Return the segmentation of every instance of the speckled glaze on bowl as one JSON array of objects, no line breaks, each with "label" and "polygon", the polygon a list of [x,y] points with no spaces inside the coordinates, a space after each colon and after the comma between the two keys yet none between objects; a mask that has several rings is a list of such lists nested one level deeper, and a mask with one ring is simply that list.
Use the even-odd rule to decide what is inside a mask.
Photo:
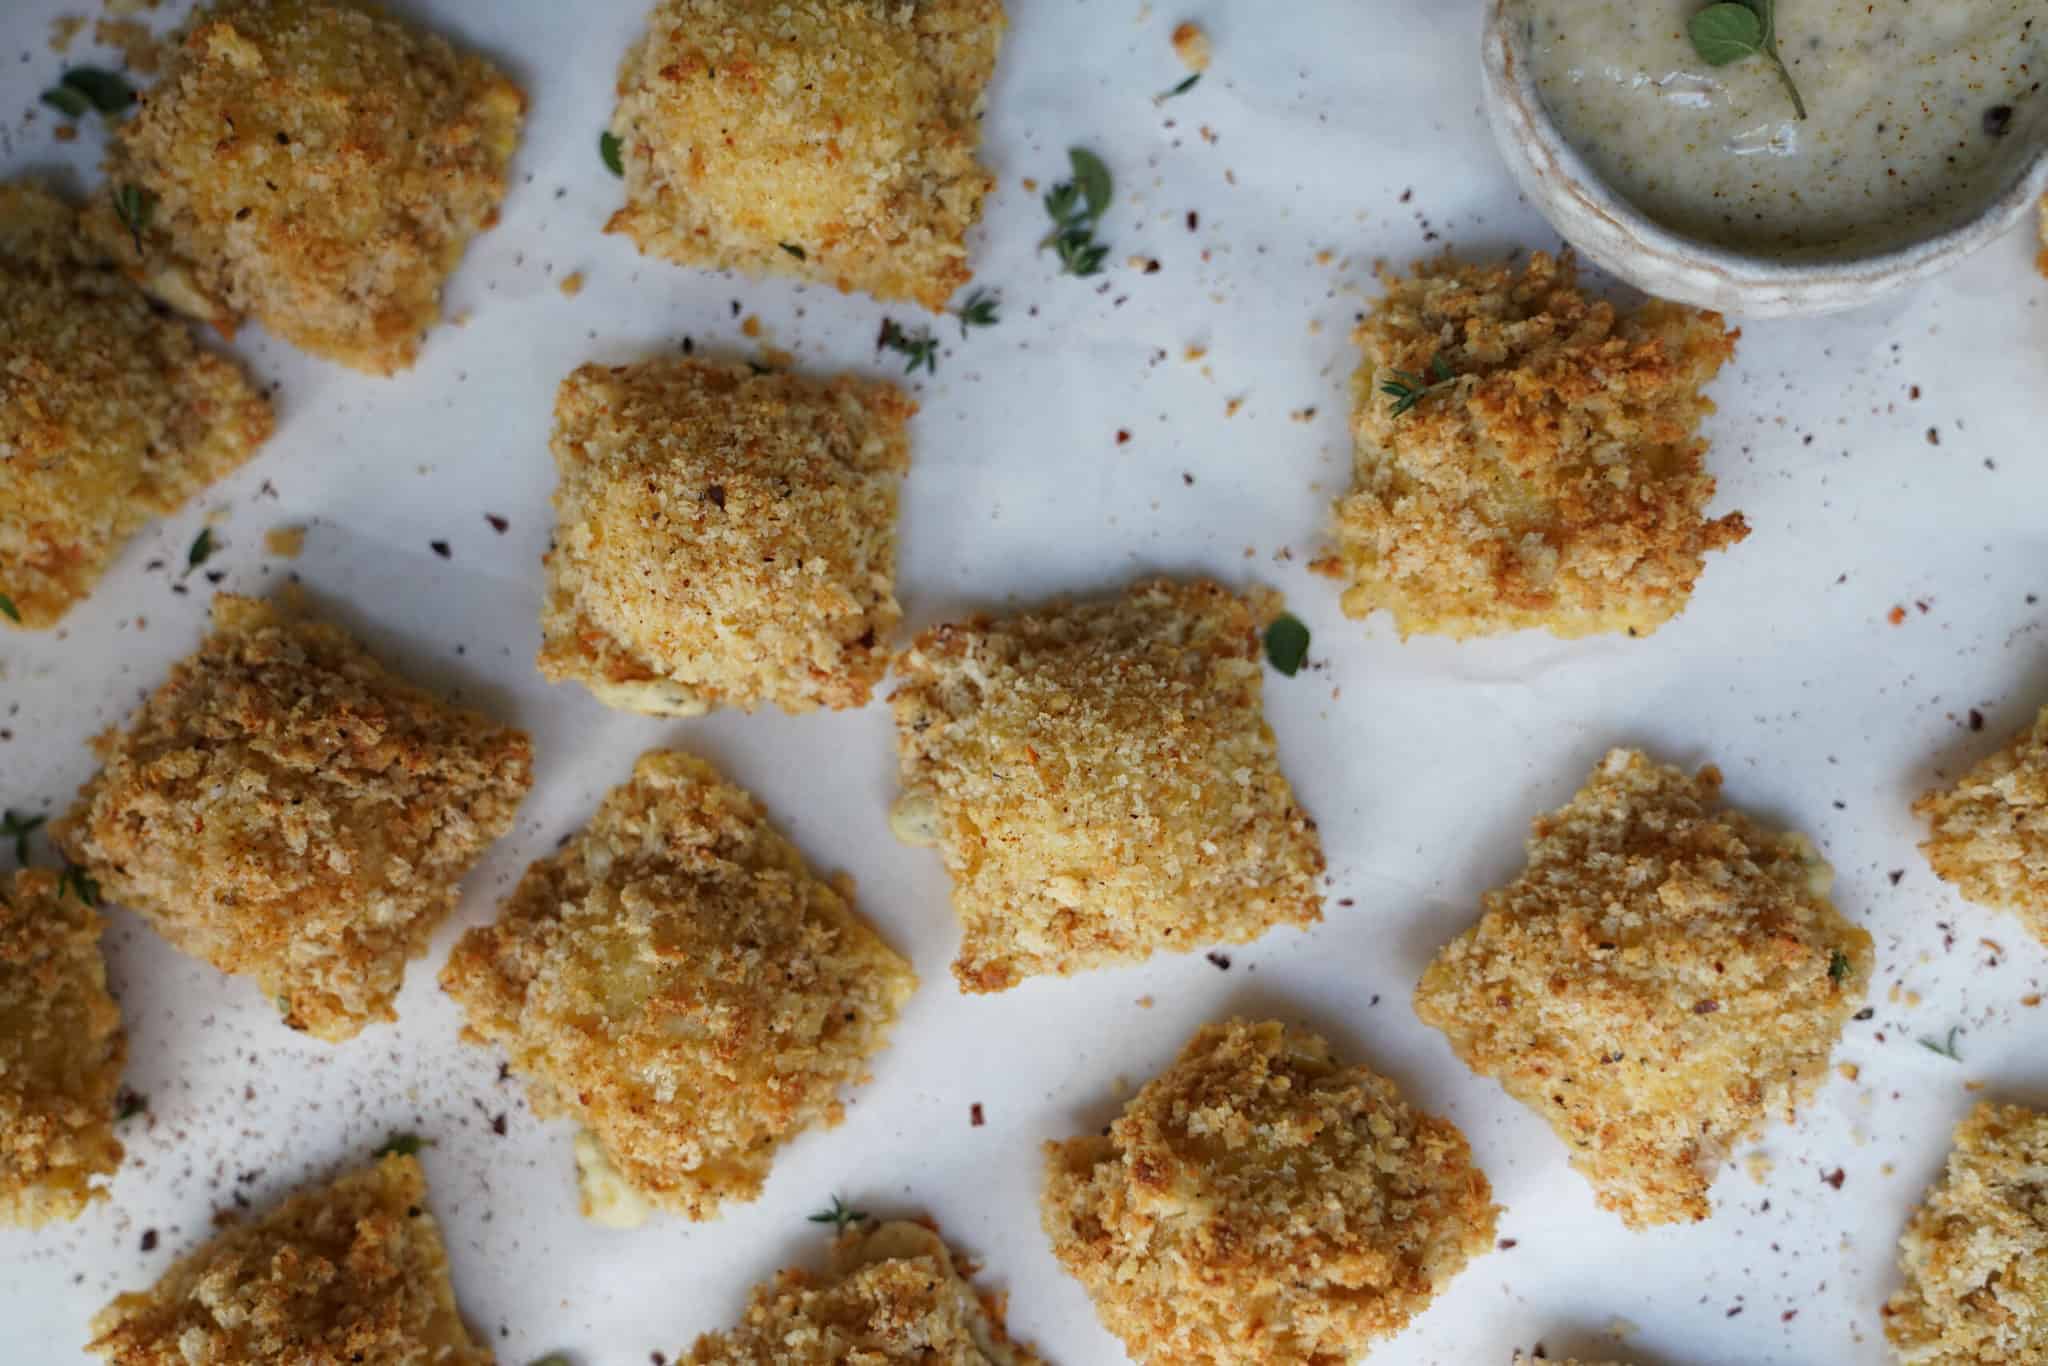
[{"label": "speckled glaze on bowl", "polygon": [[1483,47],[1485,106],[1499,149],[1525,194],[1561,235],[1587,258],[1649,293],[1752,319],[1814,315],[1849,310],[1944,271],[2012,229],[2048,189],[2048,120],[2036,120],[2026,134],[2034,144],[2016,156],[2010,180],[1967,220],[1919,240],[1873,252],[1847,252],[1839,258],[1783,260],[1689,237],[1654,222],[1608,187],[1558,131],[1539,98],[1526,54],[1526,27],[1515,20],[1521,0],[1488,0]]}]

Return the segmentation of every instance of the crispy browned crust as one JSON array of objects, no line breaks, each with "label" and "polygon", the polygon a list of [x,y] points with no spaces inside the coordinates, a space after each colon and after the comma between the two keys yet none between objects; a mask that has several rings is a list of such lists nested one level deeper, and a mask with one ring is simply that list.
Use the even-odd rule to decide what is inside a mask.
[{"label": "crispy browned crust", "polygon": [[1570,804],[1535,821],[1525,871],[1505,888],[1486,894],[1483,920],[1441,950],[1418,984],[1414,1006],[1474,1071],[1491,1077],[1550,1122],[1602,1204],[1631,1227],[1705,1219],[1710,1181],[1729,1151],[1777,1115],[1789,1120],[1824,1076],[1829,1053],[1864,996],[1874,959],[1870,935],[1841,918],[1824,895],[1833,874],[1804,836],[1767,831],[1739,811],[1715,808],[1721,775],[1709,767],[1693,778],[1628,749],[1610,752]]},{"label": "crispy browned crust", "polygon": [[645,35],[623,60],[611,130],[621,143],[626,201],[606,229],[627,235],[643,252],[693,266],[795,276],[939,309],[969,277],[965,237],[995,180],[975,161],[984,97],[1006,21],[1000,0],[926,0],[911,6],[876,0],[809,0],[771,6],[748,0],[658,0]]},{"label": "crispy browned crust", "polygon": [[2048,1115],[2022,1107],[1984,1102],[1958,1126],[1945,1173],[1913,1215],[1901,1239],[1900,1263],[1907,1283],[1884,1308],[1886,1335],[1902,1361],[1918,1366],[2037,1366],[2048,1359],[2048,1192],[2041,1175],[2048,1167]]},{"label": "crispy browned crust", "polygon": [[145,297],[82,237],[76,210],[38,185],[0,184],[0,592],[12,602],[19,622],[0,611],[0,627],[48,628],[90,593],[127,540],[152,519],[170,512],[250,459],[273,430],[272,408],[235,363],[199,348],[184,323],[158,316]]},{"label": "crispy browned crust", "polygon": [[1279,925],[1307,926],[1320,920],[1321,841],[1279,768],[1274,737],[1262,716],[1262,671],[1253,609],[1214,582],[1142,581],[1114,598],[1053,605],[1002,620],[980,617],[925,632],[896,662],[902,684],[893,695],[903,792],[891,816],[899,838],[938,846],[954,879],[953,903],[965,931],[954,974],[967,992],[1003,991],[1032,975],[1069,973],[1222,943],[1244,943]]},{"label": "crispy browned crust", "polygon": [[178,1261],[150,1290],[121,1295],[94,1319],[89,1350],[115,1366],[366,1366],[492,1366],[492,1353],[470,1337],[456,1306],[438,1225],[426,1207],[425,1178],[416,1157],[392,1154],[320,1188],[302,1191],[255,1221],[233,1226]]},{"label": "crispy browned crust", "polygon": [[1007,1337],[1001,1296],[976,1293],[958,1260],[934,1229],[917,1222],[897,1221],[857,1227],[834,1240],[829,1271],[821,1277],[800,1268],[787,1269],[753,1291],[741,1325],[725,1332],[704,1334],[680,1360],[691,1366],[997,1366],[1041,1366],[1040,1357]]},{"label": "crispy browned crust", "polygon": [[901,617],[893,586],[898,487],[909,460],[906,425],[916,406],[893,384],[847,377],[816,381],[785,374],[756,374],[740,363],[662,360],[621,367],[583,366],[562,383],[556,405],[557,531],[548,556],[539,669],[549,680],[581,682],[611,706],[657,714],[692,714],[720,705],[751,709],[766,702],[792,712],[864,706],[887,667],[888,639]]},{"label": "crispy browned crust", "polygon": [[2048,708],[2043,709],[2030,728],[1975,766],[1951,788],[1929,791],[1915,802],[1914,811],[1930,825],[1930,836],[1919,846],[1938,875],[1974,903],[2015,913],[2032,936],[2048,944]]},{"label": "crispy browned crust", "polygon": [[916,978],[835,888],[811,876],[799,852],[769,824],[761,804],[695,756],[657,750],[641,757],[630,782],[610,793],[582,834],[529,869],[495,924],[470,931],[457,943],[440,981],[467,1014],[466,1039],[502,1045],[527,1086],[537,1115],[574,1117],[601,1149],[583,1157],[585,1213],[608,1222],[631,1222],[638,1212],[606,1206],[638,1200],[697,1219],[713,1218],[724,1201],[754,1199],[779,1147],[805,1128],[840,1122],[839,1092],[866,1079],[866,1060],[879,1051]]},{"label": "crispy browned crust", "polygon": [[[1565,637],[1610,631],[1646,635],[1683,609],[1708,552],[1737,543],[1748,533],[1740,514],[1704,519],[1715,481],[1704,473],[1699,423],[1714,407],[1701,390],[1732,355],[1738,333],[1724,330],[1720,316],[1657,300],[1627,316],[1577,290],[1575,261],[1536,253],[1521,271],[1428,261],[1407,278],[1385,275],[1386,295],[1354,334],[1365,355],[1354,379],[1355,488],[1337,506],[1337,552],[1316,567],[1347,582],[1342,609],[1353,618],[1388,609],[1400,632],[1466,637],[1539,627]],[[1398,372],[1426,384],[1448,372],[1454,384],[1396,417],[1396,399],[1382,391]]]},{"label": "crispy browned crust", "polygon": [[1421,1311],[1470,1260],[1491,1247],[1498,1209],[1456,1126],[1406,1105],[1392,1083],[1362,1067],[1344,1067],[1316,1035],[1276,1023],[1234,1020],[1202,1029],[1167,1071],[1146,1085],[1104,1135],[1050,1143],[1042,1216],[1056,1256],[1090,1293],[1103,1324],[1146,1366],[1331,1366],[1352,1360]]},{"label": "crispy browned crust", "polygon": [[430,934],[457,902],[459,879],[510,824],[532,780],[530,743],[524,734],[447,704],[389,673],[345,632],[268,602],[224,594],[213,600],[214,631],[148,700],[125,733],[110,732],[95,743],[103,764],[53,834],[68,856],[87,867],[108,897],[139,912],[174,945],[224,971],[251,976],[276,1002],[287,1024],[327,1041],[345,1041],[373,1021],[390,1020],[406,962],[424,953]]},{"label": "crispy browned crust", "polygon": [[[347,0],[219,0],[191,16],[160,80],[116,133],[106,164],[108,186],[90,218],[96,237],[167,304],[230,331],[247,316],[306,350],[371,374],[390,374],[414,363],[423,333],[439,318],[440,290],[474,235],[494,224],[526,107],[523,93],[488,63],[377,9]],[[115,210],[113,192],[129,185],[154,198],[140,240]]]},{"label": "crispy browned crust", "polygon": [[100,915],[48,871],[21,869],[0,897],[0,1223],[33,1227],[52,1220],[74,1218],[107,1192],[95,1182],[114,1173],[124,1152],[111,1127],[127,1047],[119,1008],[109,995],[99,941],[105,925]]}]

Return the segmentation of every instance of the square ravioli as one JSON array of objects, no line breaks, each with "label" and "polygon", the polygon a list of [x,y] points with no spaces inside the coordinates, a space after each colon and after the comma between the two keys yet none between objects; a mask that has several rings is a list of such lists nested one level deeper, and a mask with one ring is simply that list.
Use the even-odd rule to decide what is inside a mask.
[{"label": "square ravioli", "polygon": [[568,377],[558,391],[552,447],[558,470],[554,547],[547,553],[539,671],[552,681],[579,681],[608,706],[659,715],[692,715],[722,704],[750,710],[765,702],[793,712],[863,706],[887,667],[887,638],[901,618],[894,582],[898,488],[909,459],[905,424],[916,406],[893,384],[845,377],[816,381],[785,374],[758,374],[737,363],[658,359],[624,367],[585,366]]},{"label": "square ravioli", "polygon": [[637,1225],[652,1207],[709,1220],[724,1202],[755,1199],[780,1146],[807,1128],[841,1121],[840,1091],[860,1083],[917,979],[853,908],[849,890],[815,878],[794,846],[770,825],[761,804],[693,755],[656,751],[641,757],[629,782],[608,795],[581,834],[528,870],[494,925],[471,930],[459,941],[440,980],[467,1017],[466,1039],[500,1045],[524,1080],[536,1115],[573,1117],[583,1128],[575,1149],[585,1216],[616,1226]]},{"label": "square ravioli", "polygon": [[109,187],[92,218],[97,237],[165,303],[229,332],[250,316],[297,347],[368,373],[389,375],[414,363],[423,333],[439,318],[441,289],[474,236],[495,223],[525,110],[524,94],[487,62],[376,8],[346,0],[220,0],[193,13],[172,49],[162,80],[143,94],[138,112],[116,129],[105,169]]},{"label": "square ravioli", "polygon": [[1913,1215],[1900,1241],[1905,1285],[1884,1307],[1885,1333],[1901,1361],[1916,1366],[2034,1366],[2048,1359],[2048,1193],[2041,1174],[2048,1169],[2048,1115],[2022,1107],[1984,1102],[1958,1125],[1945,1173]]},{"label": "square ravioli", "polygon": [[1829,1053],[1863,998],[1874,962],[1871,936],[1841,918],[1826,897],[1833,873],[1804,836],[1767,830],[1739,811],[1716,808],[1720,774],[1709,766],[1693,778],[1628,749],[1607,754],[1571,803],[1534,821],[1525,871],[1506,887],[1486,894],[1482,921],[1439,952],[1416,987],[1415,1008],[1422,1021],[1444,1032],[1460,1059],[1548,1120],[1603,1206],[1632,1228],[1706,1219],[1708,1189],[1720,1163],[1775,1115],[1789,1120],[1825,1075]]},{"label": "square ravioli", "polygon": [[1308,926],[1320,920],[1321,840],[1279,769],[1274,735],[1263,719],[1260,645],[1252,607],[1216,583],[1143,581],[1115,598],[1053,605],[998,621],[983,617],[925,632],[896,663],[904,681],[893,696],[903,791],[890,816],[899,839],[938,846],[954,881],[953,903],[965,930],[954,972],[966,992],[999,992],[1037,974],[1060,974],[1255,938],[1278,925]]},{"label": "square ravioli", "polygon": [[378,1362],[384,1366],[491,1366],[492,1352],[472,1339],[458,1312],[439,1226],[426,1207],[426,1179],[416,1157],[392,1154],[323,1186],[297,1193],[266,1214],[229,1227],[175,1263],[150,1290],[121,1295],[95,1318],[88,1350],[114,1366],[320,1366]]},{"label": "square ravioli", "polygon": [[1707,444],[1696,431],[1714,405],[1700,392],[1730,357],[1738,334],[1724,329],[1720,316],[1657,300],[1626,316],[1578,291],[1574,259],[1534,253],[1522,273],[1432,260],[1406,279],[1384,276],[1386,293],[1354,335],[1366,354],[1354,380],[1354,488],[1337,506],[1336,552],[1315,567],[1347,583],[1341,607],[1352,618],[1387,609],[1401,635],[1436,634],[1462,638],[1540,627],[1564,638],[1610,631],[1645,636],[1684,608],[1708,552],[1736,544],[1748,534],[1739,513],[1708,521],[1704,511],[1716,485],[1702,468]]},{"label": "square ravioli", "polygon": [[2048,945],[2048,708],[2042,709],[2031,728],[2015,737],[2009,745],[1980,762],[1952,787],[1928,792],[1915,803],[1914,811],[1930,824],[1930,837],[1919,845],[1937,874],[1973,903],[2016,913],[2033,937]]},{"label": "square ravioli", "polygon": [[185,323],[159,316],[145,296],[84,239],[76,210],[35,184],[0,185],[0,623],[46,629],[89,594],[131,536],[154,518],[166,515],[249,460],[273,430],[272,408],[235,363],[199,348]]},{"label": "square ravioli", "polygon": [[936,1231],[920,1222],[859,1223],[834,1241],[828,1273],[821,1277],[800,1269],[787,1269],[753,1291],[741,1324],[730,1331],[704,1334],[679,1360],[686,1366],[920,1366],[1042,1366],[1038,1357],[1006,1336],[1002,1297],[976,1292],[959,1262]]},{"label": "square ravioli", "polygon": [[76,888],[49,871],[22,869],[0,895],[0,1224],[34,1227],[53,1220],[74,1218],[107,1193],[97,1182],[116,1171],[124,1151],[113,1132],[117,1091],[127,1050],[120,1010],[108,993],[100,940],[105,923]]},{"label": "square ravioli", "polygon": [[819,0],[770,5],[751,0],[657,0],[646,33],[623,60],[610,132],[618,141],[627,198],[606,229],[628,236],[642,252],[696,267],[791,275],[939,310],[970,276],[965,238],[995,180],[975,161],[984,97],[1006,21],[1001,0]]},{"label": "square ravioli", "polygon": [[1359,1357],[1376,1341],[1400,1330],[1474,1257],[1491,1249],[1498,1211],[1463,1136],[1451,1123],[1409,1107],[1389,1081],[1364,1068],[1340,1064],[1323,1038],[1279,1023],[1233,1020],[1202,1028],[1168,1070],[1144,1086],[1106,1133],[1050,1144],[1041,1215],[1057,1259],[1087,1290],[1104,1325],[1145,1366],[1322,1366]]},{"label": "square ravioli", "polygon": [[457,903],[459,881],[492,842],[506,833],[533,778],[526,735],[445,703],[387,671],[345,631],[272,603],[222,593],[213,600],[213,631],[146,701],[126,733],[111,731],[94,743],[103,765],[52,833],[68,857],[87,868],[109,898],[138,912],[173,945],[227,973],[249,976],[273,999],[289,1026],[330,1042],[348,1040],[373,1021],[390,1020],[406,962],[423,954],[431,934]]}]

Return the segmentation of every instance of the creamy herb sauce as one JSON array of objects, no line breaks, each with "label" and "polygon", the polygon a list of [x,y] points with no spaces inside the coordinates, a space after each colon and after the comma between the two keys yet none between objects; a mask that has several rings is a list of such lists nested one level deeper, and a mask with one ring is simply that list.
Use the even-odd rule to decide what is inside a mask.
[{"label": "creamy herb sauce", "polygon": [[1777,0],[1778,48],[1809,109],[1798,121],[1778,71],[1761,55],[1716,68],[1701,61],[1687,35],[1687,23],[1709,0],[1522,0],[1532,72],[1544,104],[1566,140],[1582,152],[1609,187],[1667,227],[1725,245],[1786,255],[1883,247],[1961,222],[2004,186],[2048,123],[2048,0]]}]

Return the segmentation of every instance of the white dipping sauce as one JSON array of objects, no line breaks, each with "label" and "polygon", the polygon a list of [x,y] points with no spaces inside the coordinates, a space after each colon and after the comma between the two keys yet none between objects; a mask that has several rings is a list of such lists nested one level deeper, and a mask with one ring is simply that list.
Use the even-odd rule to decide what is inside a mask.
[{"label": "white dipping sauce", "polygon": [[2030,147],[2038,146],[2048,105],[2048,0],[1777,0],[1777,47],[1808,108],[1800,121],[1776,67],[1763,55],[1713,68],[1698,57],[1686,25],[1709,0],[1521,0],[1534,81],[1555,124],[1611,189],[1669,228],[1724,245],[1782,255],[1879,248],[1960,222],[2006,186]]}]

